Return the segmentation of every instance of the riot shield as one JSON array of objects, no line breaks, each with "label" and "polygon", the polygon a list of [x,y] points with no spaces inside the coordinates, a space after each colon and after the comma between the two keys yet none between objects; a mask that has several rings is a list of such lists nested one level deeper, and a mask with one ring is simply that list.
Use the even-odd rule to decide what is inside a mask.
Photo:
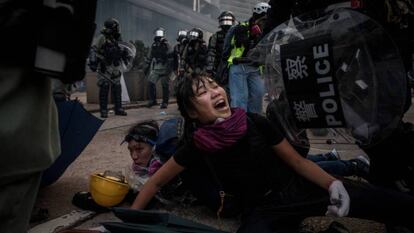
[{"label": "riot shield", "polygon": [[287,137],[291,143],[297,146],[326,148],[326,144],[356,144],[362,146],[371,145],[377,143],[390,134],[396,127],[403,114],[403,110],[406,93],[406,73],[398,49],[382,27],[376,22],[367,16],[353,10],[341,9],[336,9],[328,12],[313,12],[293,18],[275,28],[262,39],[253,51],[249,52],[249,57],[253,60],[264,65],[265,81],[270,102],[269,106],[286,133]]},{"label": "riot shield", "polygon": [[126,60],[122,60],[121,66],[122,68],[122,72],[128,72],[133,66],[133,61],[136,55],[136,47],[132,44],[128,42],[124,42],[122,41],[118,43],[121,49],[127,52],[127,55]]}]

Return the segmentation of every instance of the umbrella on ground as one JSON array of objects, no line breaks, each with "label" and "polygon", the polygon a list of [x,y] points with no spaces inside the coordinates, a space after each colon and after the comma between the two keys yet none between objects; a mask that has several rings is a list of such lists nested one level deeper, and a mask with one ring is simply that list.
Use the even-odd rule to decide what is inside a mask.
[{"label": "umbrella on ground", "polygon": [[61,147],[61,154],[51,166],[44,173],[42,179],[42,186],[46,186],[51,184],[58,180],[58,179],[64,172],[69,165],[77,158],[92,139],[104,121],[100,120],[84,109],[81,103],[77,100],[71,100],[69,101],[56,101],[56,105],[58,110],[59,127]]},{"label": "umbrella on ground", "polygon": [[103,223],[104,227],[114,233],[133,233],[138,232],[171,233],[185,232],[186,233],[226,233],[226,232],[218,230],[209,226],[198,223],[167,213],[155,211],[147,211],[128,209],[130,208],[115,207],[113,210],[114,214],[124,222],[109,222]]}]

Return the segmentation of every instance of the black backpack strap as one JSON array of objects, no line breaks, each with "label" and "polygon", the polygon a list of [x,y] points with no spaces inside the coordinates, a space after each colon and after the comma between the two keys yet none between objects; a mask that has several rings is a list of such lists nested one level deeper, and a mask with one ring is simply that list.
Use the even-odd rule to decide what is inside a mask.
[{"label": "black backpack strap", "polygon": [[213,179],[217,186],[219,191],[220,203],[220,205],[216,213],[218,218],[219,219],[220,219],[220,215],[223,210],[224,206],[224,199],[226,195],[226,194],[223,187],[221,182],[218,177],[215,169],[213,166],[211,159],[211,158],[208,157],[208,155],[204,155],[202,156],[205,161],[210,172],[213,178]]}]

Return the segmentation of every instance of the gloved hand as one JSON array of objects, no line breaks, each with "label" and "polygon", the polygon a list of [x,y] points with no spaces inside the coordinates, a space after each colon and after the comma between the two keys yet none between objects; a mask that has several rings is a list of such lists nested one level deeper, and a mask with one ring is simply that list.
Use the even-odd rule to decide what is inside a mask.
[{"label": "gloved hand", "polygon": [[207,73],[212,74],[214,73],[213,69],[214,69],[212,65],[207,65],[205,70],[206,70]]},{"label": "gloved hand", "polygon": [[100,63],[100,67],[99,65],[100,69],[101,74],[102,73],[105,73],[107,69],[106,70],[106,65],[104,63]]},{"label": "gloved hand", "polygon": [[240,59],[236,57],[237,58],[233,58],[232,62],[235,66],[236,65],[240,64]]},{"label": "gloved hand", "polygon": [[178,75],[180,76],[184,74],[185,73],[185,69],[183,68],[179,68],[177,71]]},{"label": "gloved hand", "polygon": [[329,216],[342,217],[347,215],[349,211],[350,203],[350,198],[342,182],[338,180],[334,180],[330,185],[328,190],[329,192],[331,205],[328,206],[327,209],[326,215]]},{"label": "gloved hand", "polygon": [[98,65],[99,64],[90,62],[89,64],[88,62],[88,65],[91,71],[96,72],[97,70]]}]

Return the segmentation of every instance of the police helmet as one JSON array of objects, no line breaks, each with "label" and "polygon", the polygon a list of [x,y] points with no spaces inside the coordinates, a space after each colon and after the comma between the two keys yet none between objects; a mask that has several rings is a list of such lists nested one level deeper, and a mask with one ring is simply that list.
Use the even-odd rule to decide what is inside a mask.
[{"label": "police helmet", "polygon": [[203,37],[203,33],[201,29],[199,28],[194,28],[190,30],[188,34],[188,36],[189,40],[202,39]]},{"label": "police helmet", "polygon": [[165,29],[161,27],[157,28],[154,32],[154,36],[157,37],[165,37]]},{"label": "police helmet", "polygon": [[178,31],[178,37],[181,36],[187,36],[187,30],[182,29]]},{"label": "police helmet", "polygon": [[258,15],[265,13],[267,13],[268,9],[272,8],[271,7],[268,3],[264,2],[260,2],[256,4],[253,9],[253,13],[260,14]]},{"label": "police helmet", "polygon": [[177,35],[177,41],[181,41],[183,38],[186,38],[188,33],[187,30],[183,29],[179,29],[181,30],[178,30]]},{"label": "police helmet", "polygon": [[232,12],[230,11],[223,11],[218,18],[220,27],[221,26],[232,26],[234,24],[235,20],[235,18]]},{"label": "police helmet", "polygon": [[103,33],[108,34],[119,33],[119,21],[114,18],[109,18],[104,22],[104,26],[102,30]]}]

